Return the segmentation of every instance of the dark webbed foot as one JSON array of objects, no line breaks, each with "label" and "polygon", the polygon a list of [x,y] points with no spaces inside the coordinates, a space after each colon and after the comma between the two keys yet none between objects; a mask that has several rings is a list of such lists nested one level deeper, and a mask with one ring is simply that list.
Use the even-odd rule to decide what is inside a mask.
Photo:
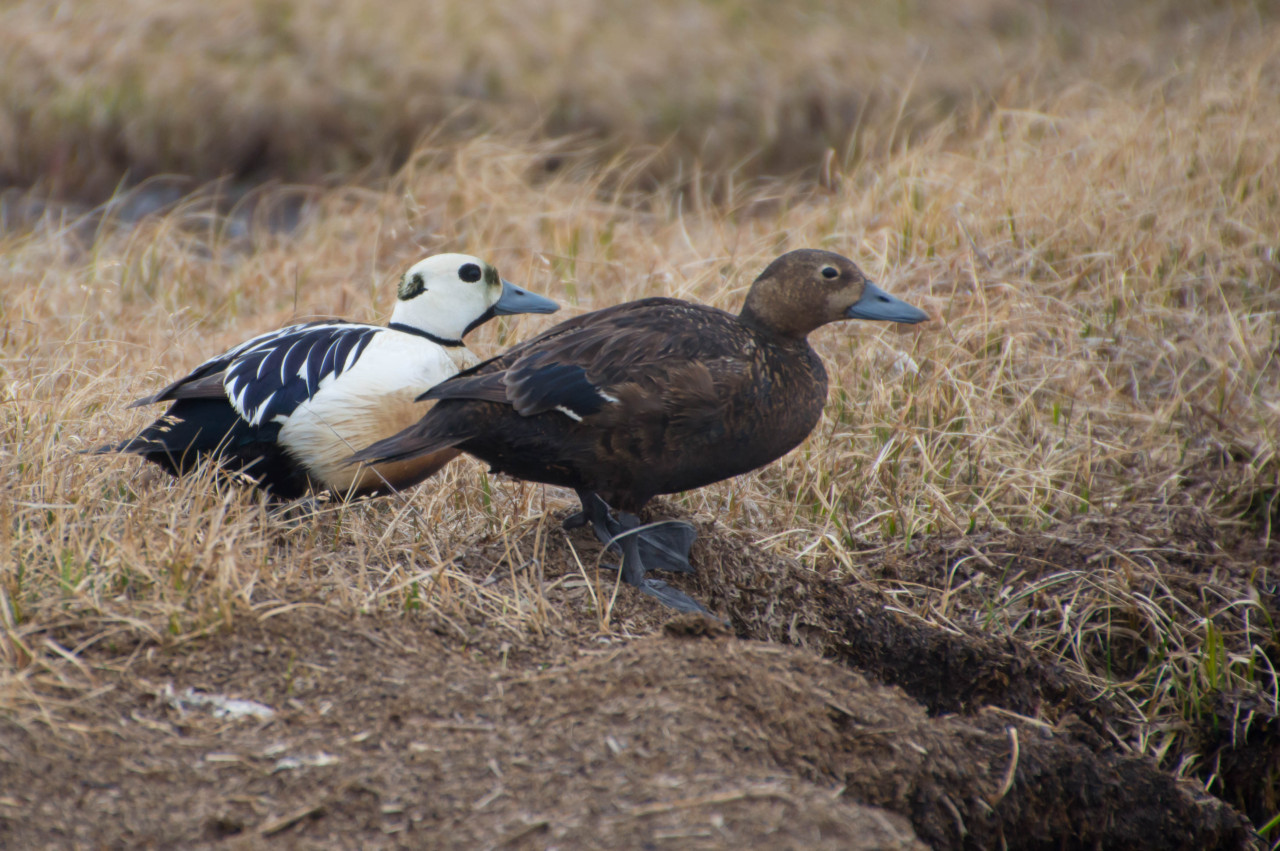
[{"label": "dark webbed foot", "polygon": [[596,494],[586,491],[577,491],[583,509],[566,518],[561,525],[566,530],[579,528],[590,523],[600,543],[610,544],[615,537],[623,532],[624,528],[612,515],[607,504]]},{"label": "dark webbed foot", "polygon": [[568,517],[562,524],[566,530],[580,527],[588,523],[592,525],[598,540],[612,550],[620,551],[618,540],[623,533],[638,538],[641,557],[648,570],[662,570],[681,573],[693,573],[694,569],[689,561],[689,554],[697,533],[692,525],[683,521],[669,520],[644,526],[635,515],[623,514],[615,517],[601,498],[593,493],[578,491],[584,509]]},{"label": "dark webbed foot", "polygon": [[646,578],[636,587],[640,592],[655,598],[667,606],[681,612],[697,612],[715,617],[710,611],[689,595],[659,579]]},{"label": "dark webbed foot", "polygon": [[666,521],[646,526],[633,514],[621,512],[614,516],[605,502],[594,493],[578,491],[583,509],[565,520],[563,526],[568,530],[591,523],[598,539],[609,549],[619,550],[623,557],[621,571],[623,580],[645,594],[655,598],[667,606],[682,612],[711,613],[707,609],[687,594],[661,580],[645,577],[650,570],[660,569],[684,573],[695,572],[687,557],[697,533],[692,525],[681,521]]},{"label": "dark webbed foot", "polygon": [[[698,612],[710,615],[709,610],[685,593],[661,580],[646,577],[646,573],[652,568],[643,561],[640,532],[633,532],[621,536],[617,541],[621,546],[623,558],[621,569],[622,579],[642,592],[657,599],[664,604],[681,612]],[[624,525],[633,520],[638,527],[638,519],[634,515],[622,514],[620,520]]]},{"label": "dark webbed foot", "polygon": [[698,534],[692,524],[682,521],[668,520],[646,526],[632,533],[638,538],[640,554],[648,570],[662,570],[679,573],[692,573],[696,571],[689,561],[689,554]]}]

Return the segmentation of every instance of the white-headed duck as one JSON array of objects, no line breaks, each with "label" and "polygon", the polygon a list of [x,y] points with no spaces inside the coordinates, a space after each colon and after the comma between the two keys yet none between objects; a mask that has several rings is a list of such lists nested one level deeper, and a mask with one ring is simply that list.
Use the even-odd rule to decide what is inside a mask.
[{"label": "white-headed duck", "polygon": [[646,574],[652,568],[692,572],[686,558],[695,533],[687,523],[666,523],[640,529],[636,513],[655,495],[684,491],[748,472],[779,458],[803,441],[819,421],[827,395],[827,375],[820,359],[807,342],[807,335],[822,325],[850,318],[918,324],[928,315],[873,285],[851,260],[829,251],[808,249],[789,252],[774,260],[753,283],[740,314],[669,298],[649,298],[580,315],[429,390],[422,398],[440,400],[418,423],[357,453],[351,461],[401,462],[457,448],[516,478],[574,488],[584,509],[566,521],[566,527],[591,522],[602,541],[622,545],[624,581],[682,611],[706,611],[692,597]]},{"label": "white-headed duck", "polygon": [[414,402],[425,390],[479,362],[461,338],[496,315],[556,312],[558,304],[503,280],[492,265],[466,254],[439,254],[417,262],[402,276],[389,325],[378,326],[333,319],[294,325],[257,336],[199,365],[188,375],[130,407],[173,401],[167,413],[130,440],[97,451],[134,452],[176,476],[192,471],[204,458],[215,457],[224,469],[245,474],[277,499],[294,500],[314,489],[342,497],[366,495],[412,486],[431,475],[459,453],[451,448],[392,463],[353,467],[345,461],[354,450],[399,432],[422,416],[422,406]]}]

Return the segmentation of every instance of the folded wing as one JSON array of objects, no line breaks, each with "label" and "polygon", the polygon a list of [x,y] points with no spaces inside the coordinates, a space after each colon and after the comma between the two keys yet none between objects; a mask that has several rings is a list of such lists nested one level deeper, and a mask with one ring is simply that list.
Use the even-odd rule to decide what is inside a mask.
[{"label": "folded wing", "polygon": [[385,330],[379,326],[337,321],[321,321],[288,327],[256,337],[202,363],[190,373],[157,393],[136,401],[131,407],[181,399],[225,397],[237,414],[249,425],[258,426],[289,415],[302,403],[313,397],[322,386],[352,367],[376,335]]}]

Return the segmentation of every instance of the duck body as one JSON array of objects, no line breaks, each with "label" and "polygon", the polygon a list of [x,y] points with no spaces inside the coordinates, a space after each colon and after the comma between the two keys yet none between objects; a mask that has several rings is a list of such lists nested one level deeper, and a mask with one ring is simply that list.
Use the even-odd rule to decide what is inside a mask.
[{"label": "duck body", "polygon": [[576,318],[461,375],[428,396],[439,400],[430,434],[514,477],[593,492],[617,509],[636,513],[655,495],[680,492],[744,473],[769,463],[801,443],[821,416],[828,380],[820,359],[804,340],[786,340],[745,325],[726,311],[673,299],[652,298],[612,307]]},{"label": "duck body", "polygon": [[415,400],[426,390],[479,361],[460,339],[465,333],[498,313],[549,312],[556,304],[500,280],[492,267],[466,255],[439,255],[416,264],[401,281],[400,299],[389,327],[330,320],[294,325],[255,337],[202,363],[189,374],[133,406],[172,401],[171,409],[131,440],[99,450],[136,453],[176,476],[190,473],[208,458],[215,458],[223,469],[245,475],[278,499],[296,499],[316,489],[342,496],[364,496],[409,487],[427,478],[459,453],[455,448],[394,462],[352,467],[344,462],[352,451],[407,427],[419,419],[425,406]]},{"label": "duck body", "polygon": [[[928,316],[871,284],[852,261],[831,252],[800,249],[779,257],[755,280],[739,315],[674,299],[651,298],[584,314],[434,387],[421,397],[438,401],[417,424],[354,455],[351,461],[374,462],[400,461],[449,449],[460,449],[517,478],[575,488],[584,506],[566,525],[590,521],[601,539],[623,550],[623,579],[668,605],[685,611],[706,611],[686,594],[644,575],[653,567],[689,573],[687,554],[694,535],[687,523],[642,530],[636,514],[654,495],[684,491],[748,472],[779,458],[803,441],[819,421],[827,392],[827,372],[806,339],[811,330],[833,321],[856,318],[915,323]],[[620,518],[608,513],[609,505],[622,511]]]},{"label": "duck body", "polygon": [[419,418],[424,407],[414,400],[426,390],[479,360],[464,346],[444,346],[422,337],[391,328],[338,321],[325,321],[287,327],[253,339],[203,363],[187,376],[134,406],[173,401],[167,413],[117,449],[143,456],[175,476],[189,474],[212,455],[225,470],[246,474],[279,499],[297,499],[314,490],[367,495],[411,486],[425,479],[459,453],[451,451],[422,456],[406,462],[352,468],[342,462],[353,449],[405,428]]}]

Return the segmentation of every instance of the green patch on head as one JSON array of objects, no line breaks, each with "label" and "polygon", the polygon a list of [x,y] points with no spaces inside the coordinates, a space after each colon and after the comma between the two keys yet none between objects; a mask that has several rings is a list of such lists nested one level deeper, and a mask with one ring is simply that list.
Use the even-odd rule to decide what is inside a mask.
[{"label": "green patch on head", "polygon": [[398,288],[398,298],[404,302],[419,295],[425,290],[425,279],[421,272],[407,272],[403,277]]},{"label": "green patch on head", "polygon": [[483,279],[486,285],[490,287],[497,287],[501,286],[501,281],[498,272],[494,266],[488,263],[483,263]]}]

